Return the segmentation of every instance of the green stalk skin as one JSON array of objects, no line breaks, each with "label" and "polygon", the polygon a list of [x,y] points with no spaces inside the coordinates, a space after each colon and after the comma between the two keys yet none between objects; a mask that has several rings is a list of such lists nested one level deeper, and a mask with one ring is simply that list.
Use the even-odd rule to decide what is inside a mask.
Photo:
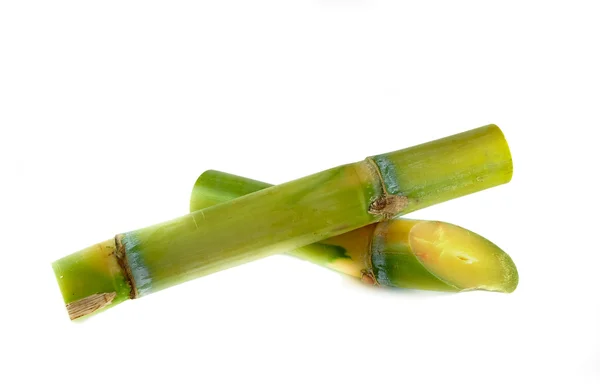
[{"label": "green stalk skin", "polygon": [[[448,223],[399,219],[373,224],[290,251],[288,254],[361,279],[366,283],[415,289],[445,291],[484,290],[506,292],[513,292],[518,283],[517,269],[511,258],[495,244],[471,231]],[[190,203],[191,212],[216,205],[270,187],[269,184],[218,171],[211,170],[203,173],[197,180],[193,188]]]},{"label": "green stalk skin", "polygon": [[[508,147],[500,129],[493,124],[406,149],[368,158],[363,161],[334,168],[283,184],[275,186],[156,225],[117,235],[111,249],[97,245],[59,260],[53,266],[71,318],[79,318],[116,304],[127,298],[137,298],[192,279],[263,257],[288,251],[377,222],[385,220],[438,203],[508,182],[512,174],[512,164]],[[119,286],[123,277],[130,286],[128,297]],[[88,277],[104,279],[90,283]],[[115,264],[120,267],[120,272],[114,273]],[[94,272],[82,272],[93,267]]]}]

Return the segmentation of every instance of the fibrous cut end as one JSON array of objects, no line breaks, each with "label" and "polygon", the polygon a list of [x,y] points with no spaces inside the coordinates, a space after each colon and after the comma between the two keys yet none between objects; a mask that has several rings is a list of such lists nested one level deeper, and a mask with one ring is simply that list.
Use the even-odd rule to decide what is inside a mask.
[{"label": "fibrous cut end", "polygon": [[516,289],[518,282],[518,273],[515,265],[509,255],[493,243],[481,236],[466,229],[448,223],[424,221],[414,226],[411,230],[409,236],[409,242],[413,251],[424,267],[443,281],[462,290],[484,290],[510,293]]},{"label": "fibrous cut end", "polygon": [[80,318],[117,304],[128,299],[130,292],[130,286],[117,260],[115,239],[97,244],[65,257],[53,263],[52,266],[69,315],[72,320]]}]

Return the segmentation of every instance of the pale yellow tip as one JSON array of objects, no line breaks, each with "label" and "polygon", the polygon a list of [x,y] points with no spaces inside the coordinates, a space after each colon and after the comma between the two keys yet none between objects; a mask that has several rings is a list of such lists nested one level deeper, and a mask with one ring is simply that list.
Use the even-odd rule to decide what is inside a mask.
[{"label": "pale yellow tip", "polygon": [[462,290],[471,290],[476,289],[506,292],[514,291],[518,283],[518,274],[515,266],[510,256],[497,246],[483,237],[466,229],[448,223],[424,221],[414,226],[410,231],[409,242],[412,249],[425,268],[442,280]]}]

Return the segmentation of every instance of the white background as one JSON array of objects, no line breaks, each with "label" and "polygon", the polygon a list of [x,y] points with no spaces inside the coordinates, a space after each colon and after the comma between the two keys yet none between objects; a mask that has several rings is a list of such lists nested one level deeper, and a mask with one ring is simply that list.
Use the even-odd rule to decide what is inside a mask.
[{"label": "white background", "polygon": [[[0,388],[123,389],[161,388],[244,389],[466,389],[549,388],[597,389],[600,381],[600,261],[598,247],[598,142],[600,98],[600,13],[591,1],[290,1],[120,1],[3,1],[0,5],[0,164],[1,176]],[[203,278],[114,308],[81,324],[69,323],[50,265],[56,259],[116,234],[186,214],[189,192],[197,175],[211,167],[277,184],[340,164],[467,130],[493,122],[503,128],[514,155],[515,179],[507,185],[414,213],[412,217],[450,221],[489,237],[514,257],[522,279],[512,295],[479,292],[448,294],[372,289],[327,270],[284,256],[272,257]]]}]

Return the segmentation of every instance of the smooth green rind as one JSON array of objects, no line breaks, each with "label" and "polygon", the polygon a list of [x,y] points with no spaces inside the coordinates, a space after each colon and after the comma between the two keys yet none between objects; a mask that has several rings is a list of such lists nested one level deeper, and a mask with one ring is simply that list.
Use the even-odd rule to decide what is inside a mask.
[{"label": "smooth green rind", "polygon": [[[373,161],[377,164],[388,193],[407,196],[409,203],[404,213],[407,213],[508,182],[512,179],[513,168],[511,155],[502,131],[495,124],[483,127],[399,151],[371,157]],[[440,165],[440,157],[446,162]]]},{"label": "smooth green rind", "polygon": [[238,198],[243,196],[273,186],[266,183],[218,171],[208,170],[199,176],[194,186],[190,202],[190,213]]},{"label": "smooth green rind", "polygon": [[200,175],[194,184],[190,199],[190,213],[230,201],[248,194],[262,190],[273,186],[274,185],[228,173],[214,170],[207,170]]},{"label": "smooth green rind", "polygon": [[287,251],[377,221],[380,217],[366,212],[372,199],[377,198],[380,194],[377,181],[368,176],[366,169],[352,164],[331,169],[308,177],[253,193],[219,205],[195,212],[175,220],[125,234],[123,240],[129,262],[140,296],[207,274],[215,272],[253,259]]},{"label": "smooth green rind", "polygon": [[[213,170],[207,170],[200,175],[193,186],[190,202],[190,213],[235,199],[248,194],[273,186],[273,185],[224,172]],[[361,271],[367,265],[349,265],[340,263],[347,262],[356,263],[357,252],[361,251],[363,248],[353,251],[345,247],[345,243],[336,243],[336,236],[332,238],[297,248],[287,252],[287,254],[329,268],[359,277]],[[360,240],[365,241],[363,250],[367,250],[370,238],[366,241],[360,232],[353,231],[345,234],[352,234],[347,240],[361,246]],[[370,235],[370,228],[365,233]]]},{"label": "smooth green rind", "polygon": [[[218,204],[227,202],[245,195],[265,189],[274,186],[270,184],[215,170],[208,170],[201,174],[195,182],[190,200],[190,212],[194,212],[200,210],[211,207]],[[288,252],[289,255],[304,259],[308,259],[312,262],[323,266],[327,266],[336,261],[350,258],[347,252],[347,249],[342,246],[323,242],[319,242],[298,248]]]},{"label": "smooth green rind", "polygon": [[379,284],[391,287],[425,290],[457,292],[462,290],[441,280],[425,268],[411,250],[410,246],[402,242],[390,243],[386,244],[382,238],[375,237],[375,245],[380,247],[389,246],[389,250],[379,251],[374,251],[372,255],[373,274]]},{"label": "smooth green rind", "polygon": [[426,290],[457,292],[461,289],[447,283],[425,268],[416,255],[410,245],[408,237],[412,227],[423,221],[411,220],[378,222],[373,238],[371,250],[372,267],[373,273],[378,283],[385,286]]},{"label": "smooth green rind", "polygon": [[[498,126],[492,124],[441,139],[394,152],[370,157],[379,169],[387,194],[407,196],[409,202],[404,214],[455,198],[507,183],[511,180],[513,172],[512,158],[505,138]],[[270,187],[267,183],[232,175],[227,173],[206,171],[202,176],[203,184],[195,186],[190,205],[192,210],[198,210]],[[217,188],[227,188],[226,192],[216,191]]]},{"label": "smooth green rind", "polygon": [[341,245],[327,244],[323,242],[318,242],[294,250],[289,252],[291,255],[302,258],[308,258],[313,262],[324,265],[345,259],[351,259],[347,249]]}]

